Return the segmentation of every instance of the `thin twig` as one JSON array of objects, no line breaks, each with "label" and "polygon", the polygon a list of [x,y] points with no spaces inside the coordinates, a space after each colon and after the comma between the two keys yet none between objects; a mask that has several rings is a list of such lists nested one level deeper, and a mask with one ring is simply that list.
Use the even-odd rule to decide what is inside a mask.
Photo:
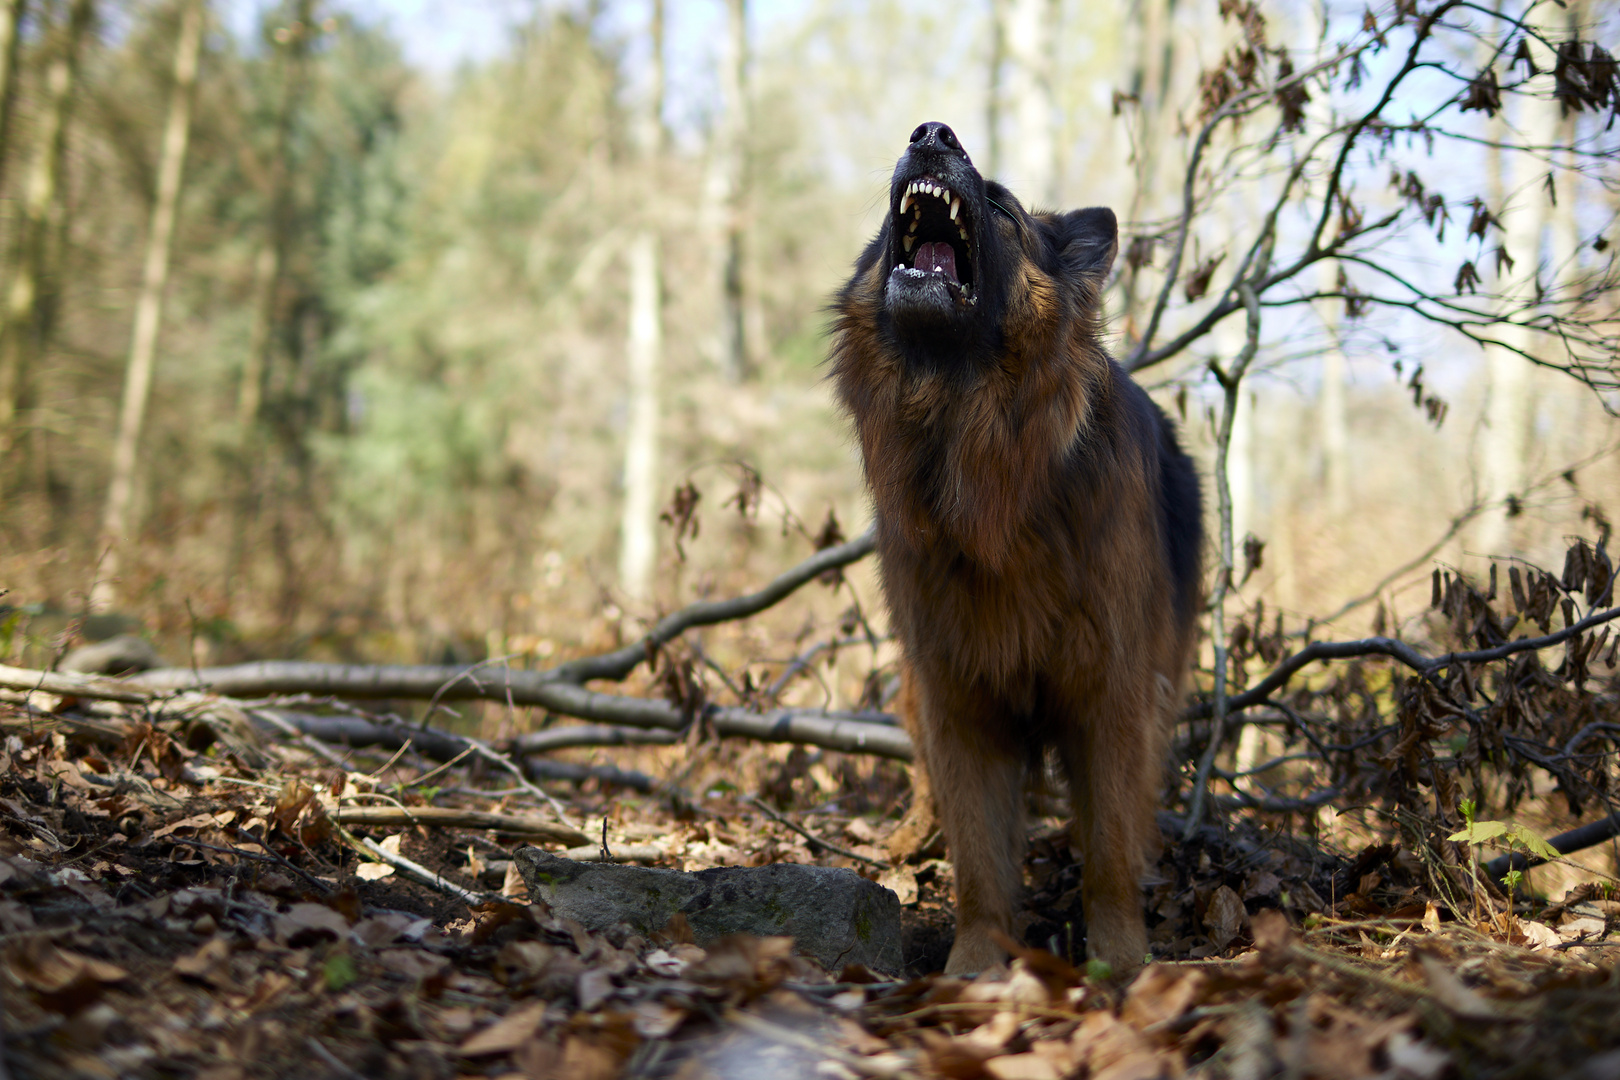
[{"label": "thin twig", "polygon": [[746,800],[773,820],[815,844],[836,854],[862,862],[884,870],[892,869],[889,863],[864,856],[818,837],[779,814],[757,797],[747,795]]},{"label": "thin twig", "polygon": [[[1216,372],[1225,392],[1215,467],[1220,526],[1220,565],[1217,570],[1215,592],[1210,604],[1215,665],[1213,714],[1214,718],[1207,746],[1198,766],[1189,798],[1183,841],[1190,841],[1202,825],[1208,782],[1215,758],[1223,741],[1228,713],[1227,684],[1228,654],[1224,612],[1235,566],[1232,499],[1227,472],[1228,456],[1235,417],[1241,402],[1242,379],[1258,350],[1260,327],[1260,315],[1257,297],[1251,284],[1245,281],[1240,288],[1247,310],[1246,337],[1243,347],[1228,373]],[[1257,273],[1264,274],[1269,267],[1269,252],[1261,258]]]}]

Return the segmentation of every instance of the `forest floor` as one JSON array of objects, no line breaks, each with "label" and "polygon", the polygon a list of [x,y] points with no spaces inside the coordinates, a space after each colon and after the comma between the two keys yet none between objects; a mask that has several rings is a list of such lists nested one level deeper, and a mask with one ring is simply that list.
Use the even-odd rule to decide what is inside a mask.
[{"label": "forest floor", "polygon": [[[1620,1077],[1620,905],[1611,890],[1586,885],[1556,903],[1522,902],[1516,912],[1428,894],[1417,858],[1389,843],[1343,853],[1236,818],[1183,843],[1171,828],[1145,890],[1155,962],[1123,987],[1083,963],[1077,863],[1057,818],[1032,821],[1024,952],[1005,969],[969,982],[937,974],[950,943],[950,868],[937,849],[909,867],[885,868],[882,844],[904,804],[898,767],[733,740],[711,744],[683,788],[642,793],[594,780],[549,785],[570,823],[653,864],[683,869],[789,861],[847,867],[897,889],[903,905],[905,972],[823,971],[781,939],[727,938],[701,949],[676,927],[656,940],[587,930],[529,900],[510,859],[525,822],[552,811],[508,775],[369,751],[326,751],[261,732],[227,738],[183,715],[87,713],[69,699],[53,714],[0,705],[0,988],[6,1074],[25,1080],[91,1077],[653,1078],[858,1077],[1139,1080],[1158,1077]],[[505,816],[512,828],[340,825],[338,807],[457,807]],[[431,886],[362,851],[365,839],[440,876]]]}]

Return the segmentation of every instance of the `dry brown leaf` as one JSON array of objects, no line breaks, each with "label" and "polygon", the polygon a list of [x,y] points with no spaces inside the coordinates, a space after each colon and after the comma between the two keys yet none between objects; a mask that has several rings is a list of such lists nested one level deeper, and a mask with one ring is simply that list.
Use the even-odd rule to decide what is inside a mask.
[{"label": "dry brown leaf", "polygon": [[408,948],[385,949],[377,954],[377,961],[387,969],[407,978],[416,979],[426,978],[443,970],[449,963],[448,959],[422,949]]},{"label": "dry brown leaf", "polygon": [[634,1029],[644,1039],[665,1039],[676,1030],[689,1014],[687,1010],[676,1006],[657,1001],[648,1000],[637,1003],[632,1010]]},{"label": "dry brown leaf", "polygon": [[1020,1022],[1018,1015],[1010,1010],[996,1013],[992,1018],[952,1041],[959,1047],[982,1057],[998,1053],[1003,1050],[1016,1033]]},{"label": "dry brown leaf", "polygon": [[919,889],[915,873],[912,869],[902,866],[891,869],[878,877],[878,884],[897,893],[901,906],[906,907],[915,905],[919,898]]},{"label": "dry brown leaf", "polygon": [[1064,1074],[1053,1060],[1045,1055],[1029,1052],[991,1058],[983,1063],[984,1071],[997,1080],[1063,1080]]},{"label": "dry brown leaf", "polygon": [[1121,1011],[1122,1020],[1139,1030],[1176,1019],[1193,1006],[1201,997],[1208,978],[1197,968],[1180,968],[1167,965],[1150,965],[1129,985]]},{"label": "dry brown leaf", "polygon": [[341,914],[322,904],[312,903],[298,903],[292,905],[286,913],[277,916],[275,920],[275,935],[279,943],[290,946],[328,937],[342,939],[348,934],[349,924]]},{"label": "dry brown leaf", "polygon": [[56,1012],[72,1015],[95,1003],[110,985],[124,981],[130,976],[125,969],[105,961],[65,950],[47,942],[35,941],[26,943],[11,954],[8,966],[13,977],[30,990],[42,1006]]},{"label": "dry brown leaf", "polygon": [[582,972],[578,977],[576,995],[580,1010],[584,1012],[593,1012],[612,994],[614,987],[612,973],[601,967],[591,967]]},{"label": "dry brown leaf", "polygon": [[1236,892],[1228,886],[1222,885],[1211,895],[1203,921],[1203,925],[1218,948],[1223,949],[1240,934],[1248,917],[1243,902]]},{"label": "dry brown leaf", "polygon": [[1502,1018],[1502,1010],[1489,1000],[1468,986],[1443,962],[1434,956],[1423,954],[1419,958],[1433,997],[1447,1010],[1464,1019],[1489,1020]]},{"label": "dry brown leaf", "polygon": [[458,1051],[465,1056],[480,1056],[510,1052],[525,1044],[537,1030],[548,1004],[543,1001],[534,1001],[516,1008],[495,1023],[475,1033],[461,1044]]},{"label": "dry brown leaf", "polygon": [[180,957],[174,962],[172,971],[177,975],[215,983],[217,970],[227,965],[231,955],[230,943],[223,937],[213,937],[193,953]]}]

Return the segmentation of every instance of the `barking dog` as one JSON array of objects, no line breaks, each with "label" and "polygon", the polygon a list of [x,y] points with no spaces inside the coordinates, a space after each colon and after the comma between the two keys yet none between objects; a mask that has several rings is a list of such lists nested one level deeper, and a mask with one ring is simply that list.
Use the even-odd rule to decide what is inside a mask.
[{"label": "barking dog", "polygon": [[947,973],[974,973],[1005,959],[996,934],[1012,934],[1025,840],[1022,811],[1025,781],[1052,751],[1069,783],[1073,844],[1084,853],[1082,900],[1089,956],[1107,961],[1119,975],[1138,968],[1148,950],[1138,883],[1155,828],[1168,722],[1178,702],[1193,643],[1202,540],[1199,481],[1167,418],[1101,347],[1100,295],[1118,246],[1116,219],[1108,208],[1032,214],[1004,187],[981,177],[949,127],[929,122],[916,129],[892,176],[888,219],[836,299],[831,377],[857,432],[875,510],[883,584],[907,669],[908,722],[936,800],[955,871],[958,922]]}]

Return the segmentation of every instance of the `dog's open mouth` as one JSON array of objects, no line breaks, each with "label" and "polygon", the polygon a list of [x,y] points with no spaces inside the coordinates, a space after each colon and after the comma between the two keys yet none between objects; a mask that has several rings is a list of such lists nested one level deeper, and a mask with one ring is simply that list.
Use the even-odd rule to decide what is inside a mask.
[{"label": "dog's open mouth", "polygon": [[970,203],[935,177],[925,176],[907,183],[895,217],[893,234],[899,239],[895,271],[920,280],[931,278],[942,280],[953,299],[965,304],[975,303],[973,253],[971,237]]}]

